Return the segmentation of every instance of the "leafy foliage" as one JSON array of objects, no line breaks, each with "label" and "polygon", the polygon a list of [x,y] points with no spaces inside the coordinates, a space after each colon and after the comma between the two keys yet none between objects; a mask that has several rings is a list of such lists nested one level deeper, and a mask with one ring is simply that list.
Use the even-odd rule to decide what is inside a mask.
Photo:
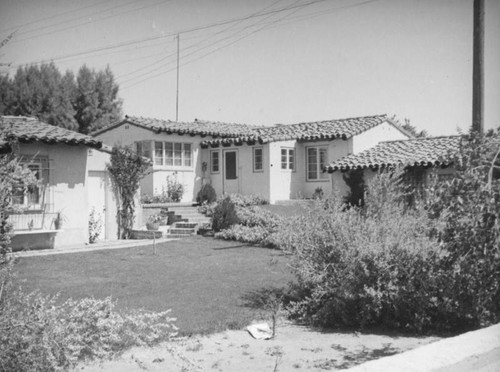
[{"label": "leafy foliage", "polygon": [[259,205],[264,205],[269,203],[268,201],[259,195],[255,194],[244,195],[240,194],[229,194],[229,197],[233,203],[237,206],[242,206],[242,207],[246,206]]},{"label": "leafy foliage", "polygon": [[231,226],[238,223],[238,218],[236,214],[235,203],[232,201],[230,196],[227,196],[220,200],[219,200],[213,209],[212,216],[212,227],[215,232],[217,232],[230,227]]},{"label": "leafy foliage", "polygon": [[53,62],[46,64],[19,67],[14,77],[0,76],[0,114],[11,115],[34,116],[47,123],[84,133],[91,132],[120,119],[122,115],[121,108],[122,102],[118,97],[118,86],[109,67],[102,71],[96,71],[84,65],[80,69],[76,78],[72,71],[68,71],[63,75]]},{"label": "leafy foliage", "polygon": [[4,293],[10,282],[11,276],[12,259],[9,254],[11,251],[11,233],[12,227],[8,220],[8,214],[19,210],[13,203],[13,193],[16,188],[26,188],[37,184],[36,178],[26,165],[22,165],[19,159],[16,157],[15,152],[17,145],[11,138],[8,127],[6,128],[0,116],[0,150],[10,150],[10,152],[0,153],[0,310],[4,300]]},{"label": "leafy foliage", "polygon": [[455,162],[457,169],[455,178],[450,181],[436,184],[429,192],[429,208],[431,215],[436,221],[437,236],[445,252],[440,262],[440,269],[443,273],[442,292],[449,298],[448,305],[449,318],[467,323],[471,328],[498,322],[500,318],[500,172],[494,171],[500,169],[498,154],[500,150],[500,132],[487,137],[482,137],[475,134],[471,135],[459,158]]},{"label": "leafy foliage", "polygon": [[152,195],[146,194],[141,195],[141,204],[159,204],[164,203],[177,202],[181,201],[182,197],[184,193],[184,185],[178,181],[176,177],[167,176],[167,186],[163,188],[161,193]]},{"label": "leafy foliage", "polygon": [[184,185],[178,181],[175,175],[173,176],[167,176],[167,190],[166,190],[168,198],[169,198],[174,202],[180,202],[184,193]]},{"label": "leafy foliage", "polygon": [[325,326],[381,326],[421,331],[432,329],[458,331],[497,323],[500,319],[500,182],[495,171],[500,151],[500,138],[496,135],[484,138],[472,135],[454,164],[457,169],[456,177],[451,181],[435,183],[425,192],[427,200],[416,198],[410,207],[407,202],[407,189],[401,187],[406,174],[402,171],[378,174],[368,185],[363,209],[356,207],[344,211],[338,198],[328,199],[317,203],[307,216],[284,221],[276,236],[281,248],[293,255],[292,266],[297,278],[293,292],[296,297],[290,310],[292,315],[307,322]]},{"label": "leafy foliage", "polygon": [[129,314],[122,314],[115,311],[113,302],[108,298],[104,300],[88,299],[77,301],[69,300],[58,306],[55,297],[43,296],[38,293],[25,294],[20,289],[9,293],[1,308],[0,331],[0,364],[5,371],[26,371],[30,370],[57,371],[67,370],[75,366],[78,362],[100,358],[108,358],[116,353],[133,346],[150,346],[161,341],[167,340],[176,334],[176,328],[173,323],[175,319],[171,318],[168,311],[157,313],[138,312]]},{"label": "leafy foliage", "polygon": [[119,196],[118,220],[119,234],[122,239],[128,239],[134,223],[135,199],[136,194],[140,186],[140,180],[145,176],[150,165],[149,161],[138,155],[128,147],[123,147],[119,146],[114,148],[107,169],[109,172],[114,186]]},{"label": "leafy foliage", "polygon": [[275,247],[276,243],[274,239],[274,235],[281,223],[282,219],[281,217],[267,210],[260,208],[257,206],[249,206],[247,207],[236,207],[236,213],[238,220],[237,224],[234,224],[216,234],[215,233],[215,238],[230,240],[234,240],[259,245],[270,247]]},{"label": "leafy foliage", "polygon": [[102,217],[99,212],[98,214],[95,209],[93,207],[89,215],[88,229],[89,237],[89,243],[92,244],[96,242],[100,235],[103,227]]},{"label": "leafy foliage", "polygon": [[199,204],[207,203],[209,204],[214,202],[217,200],[217,196],[214,187],[209,184],[204,184],[201,188],[197,195],[196,200]]},{"label": "leafy foliage", "polygon": [[352,170],[343,174],[343,179],[346,184],[349,188],[348,195],[344,199],[344,203],[348,206],[355,206],[359,207],[364,205],[364,195],[366,190],[366,186],[364,180],[364,170]]}]

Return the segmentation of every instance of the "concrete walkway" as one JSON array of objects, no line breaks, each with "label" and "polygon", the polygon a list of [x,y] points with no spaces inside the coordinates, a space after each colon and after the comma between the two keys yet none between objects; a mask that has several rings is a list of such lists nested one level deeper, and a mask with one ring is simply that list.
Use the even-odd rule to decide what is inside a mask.
[{"label": "concrete walkway", "polygon": [[394,371],[417,372],[466,372],[470,371],[491,372],[500,371],[500,324],[467,333],[455,337],[447,338],[437,342],[426,345],[410,351],[368,362],[349,369],[350,372],[379,372]]},{"label": "concrete walkway", "polygon": [[[86,252],[101,250],[121,249],[126,248],[154,245],[154,241],[151,239],[132,239],[130,240],[99,241],[93,244],[89,244],[69,246],[61,248],[42,250],[20,251],[11,253],[13,256],[20,257],[45,256],[59,254],[66,254]],[[178,240],[179,239],[167,238],[163,238],[159,239],[156,239],[156,244],[164,243],[170,241]]]}]

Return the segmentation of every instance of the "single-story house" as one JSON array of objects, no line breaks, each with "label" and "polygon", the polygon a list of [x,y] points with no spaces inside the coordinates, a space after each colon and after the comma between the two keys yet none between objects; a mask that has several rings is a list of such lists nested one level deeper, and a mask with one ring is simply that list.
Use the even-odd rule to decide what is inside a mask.
[{"label": "single-story house", "polygon": [[218,195],[226,193],[259,194],[272,203],[311,196],[319,187],[327,194],[333,189],[332,177],[323,171],[328,164],[351,154],[357,154],[384,140],[405,140],[411,137],[386,115],[371,116],[311,122],[286,125],[279,124],[269,127],[204,121],[182,122],[127,116],[121,121],[93,133],[95,138],[114,145],[134,146],[137,152],[153,161],[153,171],[142,181],[141,188],[143,194],[158,194],[165,188],[167,177],[174,177],[185,186],[184,202],[194,201],[203,183],[210,183]]},{"label": "single-story house", "polygon": [[461,146],[462,136],[451,136],[429,137],[390,141],[382,141],[373,147],[356,154],[351,154],[328,164],[325,171],[331,174],[333,186],[344,194],[347,190],[347,186],[342,177],[343,173],[354,170],[362,170],[366,182],[381,169],[400,166],[409,170],[408,175],[413,178],[408,181],[417,185],[424,183],[432,171],[441,179],[451,178],[455,172],[454,159],[459,153]]},{"label": "single-story house", "polygon": [[1,116],[0,121],[1,128],[18,141],[18,146],[13,149],[8,149],[5,142],[0,145],[6,151],[15,151],[34,173],[41,183],[38,187],[27,190],[19,190],[13,201],[23,212],[9,215],[9,219],[14,228],[13,249],[31,249],[80,245],[88,243],[89,215],[94,209],[94,217],[102,222],[101,238],[117,239],[116,204],[106,170],[110,149],[98,139],[62,128],[50,125],[31,117]]}]

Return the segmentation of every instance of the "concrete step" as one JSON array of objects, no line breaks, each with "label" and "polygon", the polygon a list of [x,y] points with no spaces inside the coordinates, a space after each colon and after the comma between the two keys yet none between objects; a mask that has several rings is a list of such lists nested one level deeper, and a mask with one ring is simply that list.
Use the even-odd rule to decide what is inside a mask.
[{"label": "concrete step", "polygon": [[196,233],[196,230],[191,228],[172,228],[168,231],[168,235],[192,235]]},{"label": "concrete step", "polygon": [[198,225],[197,223],[190,221],[188,222],[177,222],[171,227],[174,228],[180,228],[195,229]]}]

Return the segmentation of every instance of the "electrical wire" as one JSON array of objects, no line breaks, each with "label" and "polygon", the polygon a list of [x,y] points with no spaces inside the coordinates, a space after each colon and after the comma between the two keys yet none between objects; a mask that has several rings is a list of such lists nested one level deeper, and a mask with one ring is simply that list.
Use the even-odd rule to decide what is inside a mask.
[{"label": "electrical wire", "polygon": [[11,70],[26,64],[40,64],[72,57],[84,55],[95,52],[109,50],[117,48],[139,44],[144,42],[167,38],[180,34],[190,33],[204,30],[232,23],[257,17],[261,17],[269,14],[278,13],[289,10],[303,7],[332,0],[313,0],[307,3],[284,7],[272,10],[255,15],[251,15],[239,18],[235,18],[195,27],[189,28],[176,32],[163,35],[159,35],[108,45],[103,47],[95,48],[79,52],[56,56],[49,59],[21,63],[12,66]]}]

